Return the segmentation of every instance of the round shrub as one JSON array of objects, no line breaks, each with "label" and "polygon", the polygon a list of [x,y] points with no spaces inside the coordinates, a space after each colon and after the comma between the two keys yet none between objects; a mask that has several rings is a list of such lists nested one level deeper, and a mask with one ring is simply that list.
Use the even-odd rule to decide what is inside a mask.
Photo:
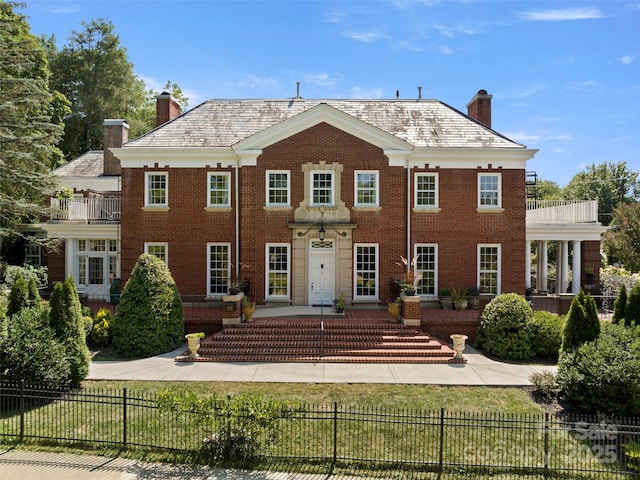
[{"label": "round shrub", "polygon": [[584,344],[571,352],[560,354],[557,379],[561,392],[570,400],[586,411],[594,413],[599,412],[621,416],[636,416],[640,414],[640,341],[637,331],[615,324],[605,324],[598,339]]},{"label": "round shrub", "polygon": [[69,386],[70,372],[70,366],[65,347],[55,337],[51,328],[47,326],[48,321],[46,308],[25,308],[12,316],[7,328],[7,334],[0,346],[2,353],[2,371],[0,371],[0,379],[9,382],[18,382],[24,379],[26,384],[55,389],[61,389]]},{"label": "round shrub", "polygon": [[165,263],[153,255],[141,254],[122,292],[112,327],[113,339],[112,345],[119,354],[131,358],[152,356],[170,351],[182,345],[184,332],[182,300],[176,285]]},{"label": "round shrub", "polygon": [[557,362],[562,340],[562,332],[564,321],[564,317],[545,311],[535,311],[530,326],[532,355],[542,359],[546,359]]},{"label": "round shrub", "polygon": [[113,323],[113,317],[108,309],[102,308],[97,313],[87,342],[91,345],[101,347],[108,346],[111,342],[111,327]]},{"label": "round shrub", "polygon": [[476,346],[483,349],[487,352],[503,359],[522,360],[530,358],[532,354],[531,348],[530,325],[533,315],[531,307],[523,297],[514,293],[497,295],[485,308],[481,316],[481,321],[477,335]]}]

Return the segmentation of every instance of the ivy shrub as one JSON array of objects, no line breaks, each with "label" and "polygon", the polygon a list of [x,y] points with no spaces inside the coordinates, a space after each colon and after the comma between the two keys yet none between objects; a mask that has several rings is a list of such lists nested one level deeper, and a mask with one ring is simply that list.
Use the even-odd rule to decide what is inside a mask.
[{"label": "ivy shrub", "polygon": [[82,311],[74,279],[70,276],[62,283],[56,283],[49,302],[50,310],[49,321],[56,337],[66,348],[70,366],[70,382],[74,385],[78,385],[85,379],[88,374],[90,359],[90,354],[86,342]]},{"label": "ivy shrub", "polygon": [[561,353],[559,361],[557,379],[560,390],[565,397],[586,411],[593,413],[603,413],[621,416],[640,416],[640,340],[637,330],[614,324],[604,324],[598,339],[583,344],[573,351]]},{"label": "ivy shrub", "polygon": [[112,328],[113,339],[112,344],[115,350],[122,356],[131,358],[152,356],[170,351],[179,347],[184,341],[184,329],[183,308],[180,294],[168,268],[162,260],[150,254],[142,254],[137,261],[130,278],[125,285],[120,298]]},{"label": "ivy shrub", "polygon": [[535,311],[530,325],[532,355],[541,359],[549,360],[555,362],[558,360],[559,353],[562,342],[562,334],[564,323],[564,317],[547,311]]},{"label": "ivy shrub", "polygon": [[68,386],[71,375],[69,363],[65,346],[56,338],[53,331],[48,325],[48,311],[43,308],[25,308],[13,315],[7,326],[7,333],[4,340],[0,342],[0,351],[2,351],[2,368],[0,372],[0,380],[10,382],[18,382],[24,379],[26,384],[55,389],[62,389]]},{"label": "ivy shrub", "polygon": [[477,333],[476,346],[502,359],[517,360],[524,360],[532,357],[530,324],[533,317],[533,312],[530,306],[522,296],[514,293],[500,294],[489,302],[482,313],[480,325]]}]

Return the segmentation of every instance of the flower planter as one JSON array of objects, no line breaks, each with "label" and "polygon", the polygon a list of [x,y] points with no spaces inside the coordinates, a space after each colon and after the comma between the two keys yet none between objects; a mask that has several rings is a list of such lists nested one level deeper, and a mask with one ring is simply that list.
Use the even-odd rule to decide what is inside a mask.
[{"label": "flower planter", "polygon": [[465,310],[468,308],[468,304],[467,300],[455,300],[454,303],[455,309],[458,310]]},{"label": "flower planter", "polygon": [[189,353],[189,357],[195,358],[199,356],[197,352],[200,347],[200,340],[204,337],[204,333],[194,333],[188,334],[184,337],[187,339]]},{"label": "flower planter", "polygon": [[453,334],[449,336],[453,342],[453,347],[456,353],[455,359],[463,359],[463,354],[465,347],[465,342],[468,338],[468,335],[458,334]]},{"label": "flower planter", "polygon": [[254,302],[246,302],[243,304],[242,311],[245,318],[245,321],[251,322],[253,316],[255,312],[256,307]]},{"label": "flower planter", "polygon": [[400,316],[402,307],[402,304],[397,302],[393,302],[388,305],[388,312],[390,316],[392,322],[397,323]]}]

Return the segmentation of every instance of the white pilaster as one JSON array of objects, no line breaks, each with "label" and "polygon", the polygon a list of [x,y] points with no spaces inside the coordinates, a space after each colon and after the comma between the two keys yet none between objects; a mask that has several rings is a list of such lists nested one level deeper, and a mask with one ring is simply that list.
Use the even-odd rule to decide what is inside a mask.
[{"label": "white pilaster", "polygon": [[559,291],[556,293],[566,293],[568,285],[568,271],[569,267],[568,256],[568,240],[562,240],[558,242],[559,249],[559,253],[558,257],[557,262],[561,267],[557,275],[558,279]]},{"label": "white pilaster", "polygon": [[581,285],[581,241],[573,241],[572,269],[573,278],[572,279],[572,293],[577,295],[580,291]]},{"label": "white pilaster", "polygon": [[548,285],[548,262],[547,245],[547,241],[538,241],[537,276],[537,286],[538,290],[543,291],[547,291]]}]

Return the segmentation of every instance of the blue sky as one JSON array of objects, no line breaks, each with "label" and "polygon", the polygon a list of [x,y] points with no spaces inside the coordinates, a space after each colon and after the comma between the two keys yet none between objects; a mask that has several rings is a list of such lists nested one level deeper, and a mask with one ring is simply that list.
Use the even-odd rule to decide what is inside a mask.
[{"label": "blue sky", "polygon": [[190,99],[190,107],[212,98],[288,98],[296,95],[296,82],[301,82],[301,96],[308,98],[394,98],[398,89],[401,98],[416,99],[421,85],[423,98],[436,98],[466,113],[466,104],[480,88],[493,95],[493,129],[540,152],[527,165],[541,177],[563,186],[577,173],[592,163],[625,161],[632,170],[640,171],[640,1],[487,1],[477,0],[367,1],[153,1],[27,0],[26,14],[34,34],[54,34],[61,46],[73,30],[81,30],[80,22],[103,17],[113,22],[138,76],[158,90],[168,79],[179,84]]}]

